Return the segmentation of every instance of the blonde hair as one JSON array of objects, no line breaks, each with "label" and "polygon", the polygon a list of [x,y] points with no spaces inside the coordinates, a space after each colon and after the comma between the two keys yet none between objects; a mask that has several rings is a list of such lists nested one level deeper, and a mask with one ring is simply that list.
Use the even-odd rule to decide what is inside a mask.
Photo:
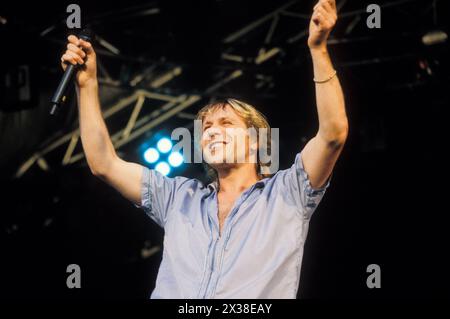
[{"label": "blonde hair", "polygon": [[[228,98],[221,100],[215,101],[204,106],[196,115],[196,120],[200,120],[203,121],[206,116],[218,110],[224,108],[228,105],[243,119],[246,124],[247,128],[255,128],[258,142],[257,159],[256,167],[257,173],[260,179],[271,176],[274,174],[264,173],[270,165],[270,163],[261,163],[259,154],[262,148],[266,149],[266,154],[271,153],[271,133],[269,124],[265,116],[253,106],[242,101],[232,98]],[[209,178],[213,181],[218,182],[218,176],[217,172],[214,168],[204,161],[203,163]],[[260,143],[260,129],[266,129],[267,135],[265,146]]]}]

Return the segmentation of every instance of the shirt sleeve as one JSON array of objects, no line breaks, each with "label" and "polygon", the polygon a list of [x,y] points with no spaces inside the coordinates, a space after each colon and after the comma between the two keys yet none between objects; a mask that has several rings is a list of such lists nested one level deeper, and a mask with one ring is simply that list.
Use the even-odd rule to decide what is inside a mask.
[{"label": "shirt sleeve", "polygon": [[148,216],[160,226],[164,228],[165,225],[170,215],[174,201],[182,184],[188,179],[184,177],[177,177],[173,178],[167,177],[155,170],[143,167],[143,170],[141,184],[141,204],[135,206],[142,209],[143,209]]},{"label": "shirt sleeve", "polygon": [[292,199],[306,219],[310,218],[320,202],[330,184],[331,174],[323,187],[314,189],[311,185],[308,175],[304,168],[302,158],[302,153],[297,153],[294,164],[288,169],[278,172],[281,173],[282,190],[287,192],[291,199]]}]

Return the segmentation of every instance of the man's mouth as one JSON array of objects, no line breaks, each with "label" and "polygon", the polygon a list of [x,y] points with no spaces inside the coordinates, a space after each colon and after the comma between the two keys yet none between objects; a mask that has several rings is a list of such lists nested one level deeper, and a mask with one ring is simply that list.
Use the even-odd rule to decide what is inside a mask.
[{"label": "man's mouth", "polygon": [[211,143],[208,146],[209,150],[213,150],[212,149],[221,145],[225,145],[228,143],[224,141],[216,141]]}]

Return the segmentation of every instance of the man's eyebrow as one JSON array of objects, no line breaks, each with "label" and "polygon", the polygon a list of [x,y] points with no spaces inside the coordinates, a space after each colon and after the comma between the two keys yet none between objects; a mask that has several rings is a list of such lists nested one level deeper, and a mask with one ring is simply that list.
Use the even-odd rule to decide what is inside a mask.
[{"label": "man's eyebrow", "polygon": [[[227,120],[231,120],[233,119],[227,116],[223,116],[223,117],[218,118],[219,121]],[[206,124],[210,124],[213,122],[209,120],[207,120],[203,122],[204,127]]]},{"label": "man's eyebrow", "polygon": [[219,120],[220,121],[227,120],[231,120],[233,119],[227,116],[222,116],[224,117],[220,117]]}]

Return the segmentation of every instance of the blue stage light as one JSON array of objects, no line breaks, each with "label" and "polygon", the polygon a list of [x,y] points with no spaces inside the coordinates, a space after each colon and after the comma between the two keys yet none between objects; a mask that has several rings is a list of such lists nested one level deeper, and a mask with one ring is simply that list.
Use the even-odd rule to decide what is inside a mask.
[{"label": "blue stage light", "polygon": [[184,160],[182,154],[178,152],[173,152],[169,155],[168,159],[169,163],[172,167],[177,167],[183,164]]},{"label": "blue stage light", "polygon": [[144,157],[145,161],[151,164],[156,162],[159,158],[160,156],[159,152],[154,148],[148,148],[144,153]]},{"label": "blue stage light", "polygon": [[165,137],[163,138],[162,138],[157,142],[157,146],[158,150],[162,153],[168,153],[172,148],[172,143],[170,139]]},{"label": "blue stage light", "polygon": [[165,162],[160,162],[155,166],[155,170],[166,176],[170,173],[171,169],[169,165]]}]

